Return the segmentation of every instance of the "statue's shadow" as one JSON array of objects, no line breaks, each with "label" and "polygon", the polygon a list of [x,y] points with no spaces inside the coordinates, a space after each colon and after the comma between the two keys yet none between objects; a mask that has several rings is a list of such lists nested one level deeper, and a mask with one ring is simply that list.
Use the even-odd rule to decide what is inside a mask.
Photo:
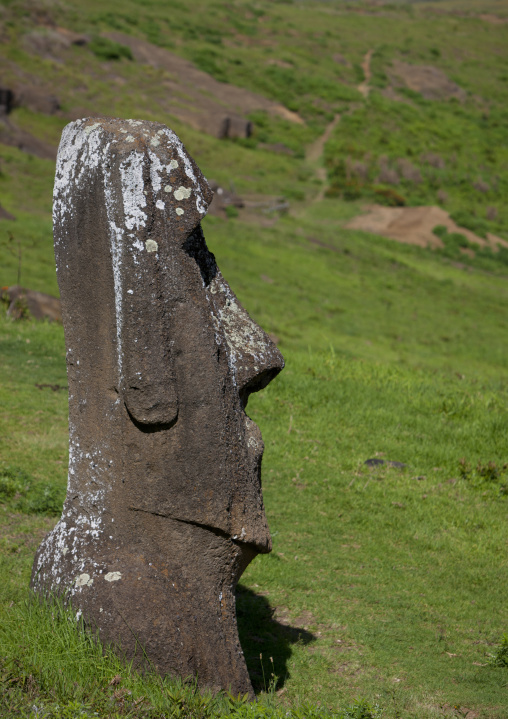
[{"label": "statue's shadow", "polygon": [[256,693],[268,689],[272,680],[272,672],[277,678],[277,689],[281,689],[289,676],[288,661],[292,653],[292,646],[298,643],[306,645],[314,641],[316,637],[310,632],[300,627],[292,626],[274,618],[275,608],[271,607],[269,602],[265,596],[257,594],[244,586],[238,584],[236,598],[237,620],[240,640],[244,654],[251,682]]}]

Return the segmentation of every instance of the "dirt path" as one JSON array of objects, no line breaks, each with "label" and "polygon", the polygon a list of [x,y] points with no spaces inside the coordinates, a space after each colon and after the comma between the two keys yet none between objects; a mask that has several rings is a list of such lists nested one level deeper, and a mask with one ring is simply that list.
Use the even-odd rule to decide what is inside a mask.
[{"label": "dirt path", "polygon": [[366,54],[361,65],[362,69],[364,73],[364,81],[359,85],[357,89],[365,98],[369,95],[370,89],[369,83],[371,78],[371,73],[370,66],[371,60],[374,50],[370,49]]},{"label": "dirt path", "polygon": [[308,147],[306,153],[306,159],[309,164],[316,165],[315,170],[315,177],[321,182],[321,186],[317,196],[314,198],[314,202],[318,202],[323,199],[326,188],[326,183],[327,177],[326,168],[321,164],[325,145],[330,138],[335,128],[340,121],[340,115],[336,115],[332,121],[327,126],[323,134]]},{"label": "dirt path", "polygon": [[312,164],[318,162],[322,155],[326,143],[329,139],[333,131],[340,121],[340,115],[336,115],[333,120],[329,123],[324,132],[324,133],[307,148],[306,157],[307,162],[312,163]]},{"label": "dirt path", "polygon": [[[315,166],[315,176],[321,183],[320,190],[314,199],[314,203],[323,200],[325,194],[327,183],[327,176],[326,169],[322,163],[322,159],[325,145],[340,121],[341,116],[338,113],[327,126],[323,134],[308,147],[306,153],[306,159],[308,164]],[[364,73],[364,80],[357,88],[363,97],[367,97],[370,90],[369,83],[371,76],[370,63],[374,50],[370,49],[366,54],[362,62],[361,66]]]}]

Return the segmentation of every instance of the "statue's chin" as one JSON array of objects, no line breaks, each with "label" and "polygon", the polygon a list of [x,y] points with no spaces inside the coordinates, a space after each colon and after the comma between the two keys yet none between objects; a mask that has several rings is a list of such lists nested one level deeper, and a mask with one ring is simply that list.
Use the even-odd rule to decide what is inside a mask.
[{"label": "statue's chin", "polygon": [[[201,686],[207,686],[214,690],[230,687],[233,692],[252,695],[252,689],[239,640],[236,621],[235,590],[238,579],[257,553],[256,547],[234,541],[213,530],[146,513],[135,512],[132,525],[126,529],[131,537],[130,543],[122,542],[117,535],[114,550],[109,554],[102,551],[104,542],[82,544],[78,563],[67,555],[56,569],[60,580],[58,588],[68,587],[71,605],[88,626],[98,630],[103,644],[113,644],[142,669],[149,660],[149,666],[160,673],[184,677],[197,677]],[[33,581],[36,589],[47,593],[57,588],[50,585],[51,570],[43,584]],[[51,545],[52,538],[50,534],[45,541]],[[133,535],[141,539],[132,543]]]}]

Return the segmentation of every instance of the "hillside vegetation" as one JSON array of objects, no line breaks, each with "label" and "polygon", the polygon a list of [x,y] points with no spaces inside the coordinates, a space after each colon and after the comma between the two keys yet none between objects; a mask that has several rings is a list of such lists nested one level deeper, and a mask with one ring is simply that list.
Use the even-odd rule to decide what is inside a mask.
[{"label": "hillside vegetation", "polygon": [[[8,717],[308,717],[445,719],[504,719],[508,713],[506,513],[508,506],[508,320],[508,208],[508,4],[505,0],[371,3],[294,1],[129,0],[101,2],[4,0],[0,5],[2,87],[14,89],[15,105],[0,120],[0,281],[58,295],[51,232],[51,199],[56,149],[62,128],[73,118],[97,114],[162,121],[177,132],[208,178],[219,183],[231,200],[203,220],[206,239],[228,281],[252,316],[275,338],[288,363],[278,379],[249,401],[249,413],[260,426],[266,443],[262,487],[275,550],[252,563],[241,580],[237,603],[240,635],[259,703],[197,693],[193,685],[139,676],[109,649],[104,652],[61,611],[32,603],[27,590],[35,548],[58,518],[65,493],[67,469],[67,387],[63,330],[59,325],[7,318],[5,302],[0,313],[0,568],[0,715]],[[474,232],[482,245],[469,242],[463,234],[435,227],[440,249],[412,246],[344,226],[372,203],[397,208],[440,205],[462,229]],[[224,116],[253,122],[252,136],[218,139],[217,122]]]}]

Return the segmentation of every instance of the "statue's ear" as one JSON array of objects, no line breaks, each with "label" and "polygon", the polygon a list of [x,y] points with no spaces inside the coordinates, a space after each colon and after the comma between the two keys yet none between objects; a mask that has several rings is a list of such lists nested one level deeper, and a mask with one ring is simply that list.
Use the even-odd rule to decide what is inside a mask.
[{"label": "statue's ear", "polygon": [[126,380],[122,394],[127,409],[132,418],[140,424],[155,425],[166,425],[175,423],[178,413],[178,401],[175,393],[166,384],[154,382],[149,379],[139,381],[135,376]]},{"label": "statue's ear", "polygon": [[161,337],[156,324],[150,328],[150,333],[142,332],[138,325],[137,337],[133,337],[131,332],[124,334],[124,340],[128,340],[129,347],[125,347],[121,395],[129,413],[136,422],[149,425],[166,425],[174,423],[178,415],[178,398],[171,354],[168,350],[168,338]]},{"label": "statue's ear", "polygon": [[121,270],[122,298],[120,318],[119,348],[120,366],[120,392],[128,412],[136,422],[148,425],[169,425],[176,420],[178,413],[178,399],[174,365],[171,314],[172,303],[166,286],[164,266],[156,252],[145,252],[136,255],[135,262],[127,251],[124,255]]}]

